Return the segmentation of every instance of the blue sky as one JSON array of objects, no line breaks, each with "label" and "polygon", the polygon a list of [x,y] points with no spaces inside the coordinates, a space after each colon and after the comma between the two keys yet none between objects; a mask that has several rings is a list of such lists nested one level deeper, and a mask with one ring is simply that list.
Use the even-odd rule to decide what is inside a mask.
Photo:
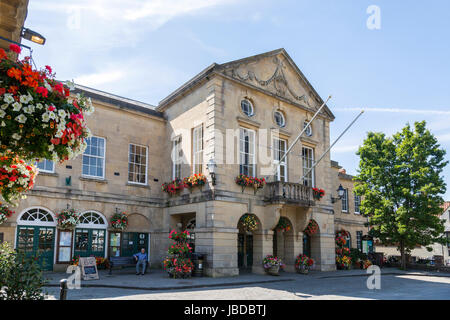
[{"label": "blue sky", "polygon": [[[41,0],[31,1],[25,26],[41,33],[48,39],[44,46],[33,45],[33,56],[38,66],[50,64],[57,73],[58,80],[74,79],[78,83],[155,105],[172,91],[213,62],[220,63],[284,47],[324,100],[330,94],[334,95],[329,105],[336,117],[331,130],[333,141],[359,111],[362,107],[367,111],[332,150],[331,156],[347,169],[349,173],[355,174],[359,162],[355,152],[368,131],[382,131],[389,135],[399,130],[408,122],[426,120],[428,125],[450,157],[450,44],[449,40],[450,22],[450,2],[446,0],[423,1],[355,0],[288,1],[244,0]],[[377,5],[381,11],[381,30],[369,30],[365,24],[369,16],[366,11],[370,5]],[[448,190],[445,198],[450,201],[450,164],[445,171]]]}]

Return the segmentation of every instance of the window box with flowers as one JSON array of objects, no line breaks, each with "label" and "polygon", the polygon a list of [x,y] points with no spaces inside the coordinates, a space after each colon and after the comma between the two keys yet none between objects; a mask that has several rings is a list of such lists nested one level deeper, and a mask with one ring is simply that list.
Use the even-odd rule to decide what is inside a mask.
[{"label": "window box with flowers", "polygon": [[14,214],[14,211],[9,210],[7,206],[1,203],[0,204],[0,225],[1,225],[9,218]]},{"label": "window box with flowers", "polygon": [[77,225],[80,221],[80,213],[74,209],[65,209],[56,214],[57,218],[57,228],[65,231],[74,230]]},{"label": "window box with flowers", "polygon": [[313,195],[314,199],[319,200],[319,202],[324,195],[325,195],[325,191],[323,189],[317,188],[312,188],[313,192]]},{"label": "window box with flowers", "polygon": [[250,232],[254,231],[258,229],[258,222],[256,216],[252,214],[245,214],[240,218],[239,222],[244,228],[245,230]]},{"label": "window box with flowers", "polygon": [[310,269],[314,264],[314,260],[304,254],[299,254],[301,255],[298,255],[295,262],[295,266],[297,273],[305,274],[309,274],[308,273]]},{"label": "window box with flowers", "polygon": [[7,152],[0,156],[0,192],[5,202],[15,205],[18,200],[26,198],[23,193],[33,188],[35,182],[35,178],[38,170],[34,165],[28,164],[17,156],[9,152]]},{"label": "window box with flowers", "polygon": [[274,276],[278,276],[279,274],[279,270],[284,268],[285,266],[281,259],[275,256],[271,255],[267,255],[263,260],[263,266],[265,271],[269,274]]},{"label": "window box with flowers", "polygon": [[257,191],[262,188],[266,185],[266,181],[265,178],[250,177],[246,175],[242,174],[239,174],[235,179],[236,184],[238,184],[242,189],[242,193],[246,187],[253,187],[254,191],[255,195]]},{"label": "window box with flowers", "polygon": [[207,179],[205,175],[201,174],[194,174],[189,177],[187,177],[183,179],[183,183],[185,187],[192,191],[192,190],[194,187],[198,187],[202,188],[207,182]]},{"label": "window box with flowers", "polygon": [[178,179],[175,179],[171,182],[162,184],[162,191],[167,193],[171,196],[172,196],[178,193],[184,189],[186,187],[183,181],[182,180],[177,178]]},{"label": "window box with flowers", "polygon": [[121,212],[119,213],[115,213],[111,219],[111,227],[115,230],[120,231],[124,231],[128,226],[128,216],[125,212]]}]

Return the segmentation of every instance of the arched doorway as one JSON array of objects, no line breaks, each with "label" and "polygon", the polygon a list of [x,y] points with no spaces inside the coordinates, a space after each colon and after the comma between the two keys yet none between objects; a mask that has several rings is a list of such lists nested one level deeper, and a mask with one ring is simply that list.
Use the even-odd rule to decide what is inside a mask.
[{"label": "arched doorway", "polygon": [[244,214],[239,220],[237,227],[238,229],[237,251],[238,255],[238,267],[241,272],[249,272],[252,270],[253,262],[253,232],[260,228],[260,223],[256,215],[252,214]]},{"label": "arched doorway", "polygon": [[320,265],[320,230],[319,225],[314,219],[310,219],[306,228],[304,231],[303,240],[303,254],[304,254],[311,258],[315,261],[315,265]]},{"label": "arched doorway", "polygon": [[74,253],[75,256],[86,257],[92,256],[101,257],[105,257],[106,241],[107,220],[100,212],[92,211],[86,211],[80,215],[80,221],[75,230]]},{"label": "arched doorway", "polygon": [[28,256],[38,256],[38,261],[44,270],[52,270],[54,262],[55,240],[56,219],[53,213],[46,209],[41,207],[33,207],[25,210],[18,216],[17,223],[17,228],[16,249],[23,252]]},{"label": "arched doorway", "polygon": [[143,248],[146,250],[148,255],[150,256],[150,245],[149,247],[150,239],[150,222],[148,218],[141,214],[137,213],[133,213],[128,216],[128,228],[124,231],[110,231],[109,236],[109,257],[131,257]]},{"label": "arched doorway", "polygon": [[288,238],[287,235],[292,234],[292,224],[290,220],[286,217],[280,217],[279,221],[277,225],[273,230],[274,231],[273,240],[273,255],[285,261],[287,257],[290,260],[292,260],[290,256],[288,257],[289,254],[294,254],[288,250],[293,248],[293,243],[288,243],[289,240],[293,240],[292,236]]}]

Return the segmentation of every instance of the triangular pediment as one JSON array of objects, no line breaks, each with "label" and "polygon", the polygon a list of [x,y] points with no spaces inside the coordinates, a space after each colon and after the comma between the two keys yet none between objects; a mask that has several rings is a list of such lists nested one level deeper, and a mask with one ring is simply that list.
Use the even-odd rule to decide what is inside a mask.
[{"label": "triangular pediment", "polygon": [[[271,52],[222,64],[215,71],[221,73],[228,77],[240,82],[262,90],[272,95],[291,102],[294,104],[303,106],[307,109],[312,110],[317,110],[323,102],[320,97],[283,48]],[[334,114],[326,107],[322,113],[328,117],[334,119]]]}]

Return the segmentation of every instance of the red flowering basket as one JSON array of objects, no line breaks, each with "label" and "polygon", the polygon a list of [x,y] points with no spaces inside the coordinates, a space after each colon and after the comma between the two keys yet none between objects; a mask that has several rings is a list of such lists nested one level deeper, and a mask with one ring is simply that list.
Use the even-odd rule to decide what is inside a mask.
[{"label": "red flowering basket", "polygon": [[285,217],[280,217],[279,221],[276,227],[275,228],[277,231],[286,232],[290,231],[292,227],[291,224],[288,219],[284,218]]},{"label": "red flowering basket", "polygon": [[9,210],[8,207],[3,204],[0,203],[0,225],[2,224],[9,218],[14,214],[14,211]]},{"label": "red flowering basket", "polygon": [[162,191],[167,193],[171,196],[176,194],[183,190],[186,186],[184,182],[180,179],[176,178],[178,179],[175,179],[171,182],[162,184]]},{"label": "red flowering basket", "polygon": [[191,260],[186,256],[193,251],[187,241],[189,234],[190,233],[186,230],[182,232],[178,232],[174,230],[172,230],[169,235],[169,239],[173,241],[172,245],[169,246],[168,251],[168,256],[163,262],[164,269],[166,270],[171,278],[183,278],[190,277],[193,271],[194,266]]},{"label": "red flowering basket", "polygon": [[70,99],[70,87],[55,80],[51,67],[47,66],[41,70],[34,70],[31,65],[29,56],[22,60],[17,60],[15,53],[20,53],[20,47],[12,45],[8,54],[0,47],[0,152],[10,151],[25,159],[51,159],[55,161],[62,161],[72,159],[83,152],[86,147],[85,139],[90,136],[84,117],[94,111],[91,101],[81,95],[77,95],[74,99]]},{"label": "red flowering basket", "polygon": [[116,230],[124,231],[127,228],[128,224],[128,217],[126,213],[124,212],[120,212],[122,213],[118,213],[114,214],[111,220],[111,227]]},{"label": "red flowering basket", "polygon": [[14,202],[20,199],[26,198],[23,193],[33,188],[35,182],[35,178],[37,173],[37,169],[34,165],[28,164],[25,161],[10,153],[0,155],[0,191],[3,198],[7,203],[14,204]]},{"label": "red flowering basket", "polygon": [[325,191],[322,189],[316,188],[312,188],[313,192],[313,197],[318,200],[319,200],[325,195]]},{"label": "red flowering basket", "polygon": [[317,233],[319,229],[319,226],[315,220],[310,220],[305,230],[306,233],[310,236]]},{"label": "red flowering basket", "polygon": [[190,189],[191,189],[198,186],[198,187],[202,187],[207,183],[207,179],[205,175],[201,174],[194,174],[189,177],[184,178],[183,181],[184,186]]}]

